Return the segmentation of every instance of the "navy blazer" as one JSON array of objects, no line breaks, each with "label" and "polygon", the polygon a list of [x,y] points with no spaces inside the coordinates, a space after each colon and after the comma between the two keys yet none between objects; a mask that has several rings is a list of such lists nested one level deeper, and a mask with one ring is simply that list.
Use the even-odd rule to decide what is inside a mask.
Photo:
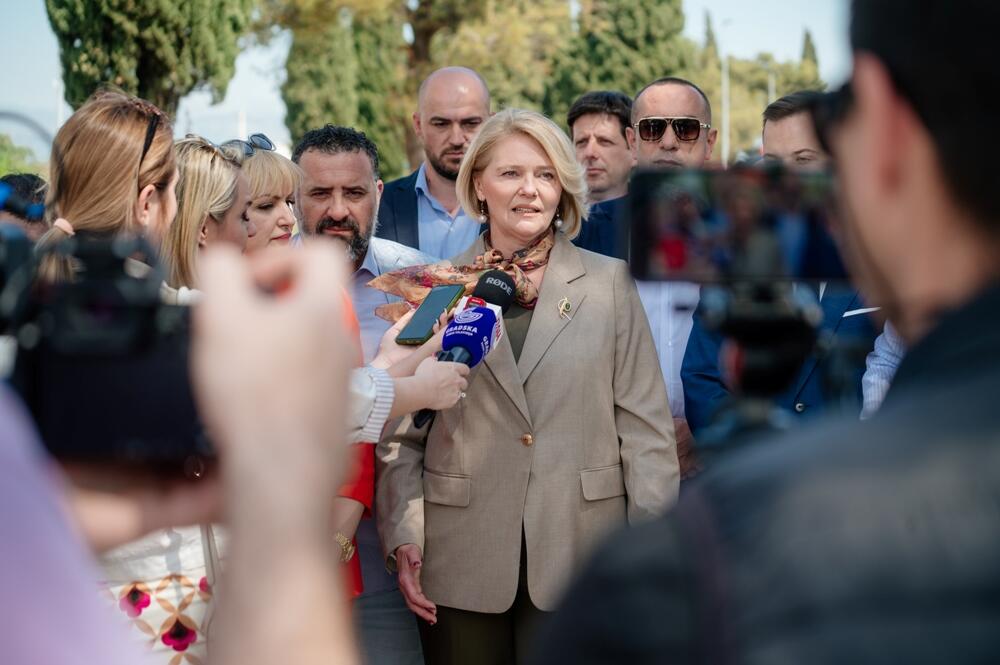
[{"label": "navy blazer", "polygon": [[[730,395],[721,378],[718,361],[723,338],[719,333],[707,330],[704,326],[699,311],[696,310],[681,369],[681,377],[684,393],[685,416],[694,435],[711,423],[714,415],[729,401]],[[869,315],[861,313],[844,318],[844,314],[865,307],[858,293],[851,291],[827,293],[820,302],[824,316],[820,329],[820,335],[837,335],[840,339],[855,340],[870,350],[876,334]],[[778,406],[801,417],[817,414],[823,406],[827,368],[815,352],[804,363],[794,385],[777,399]],[[858,390],[865,365],[863,359],[856,368]]]},{"label": "navy blazer", "polygon": [[576,246],[602,255],[627,261],[628,251],[628,245],[627,224],[619,218],[625,206],[625,196],[593,204],[587,219],[583,220],[580,232],[573,242]]},{"label": "navy blazer", "polygon": [[387,239],[415,249],[419,249],[418,214],[417,194],[415,188],[419,169],[411,174],[385,184],[382,195],[378,213],[378,224],[375,233],[376,237]]}]

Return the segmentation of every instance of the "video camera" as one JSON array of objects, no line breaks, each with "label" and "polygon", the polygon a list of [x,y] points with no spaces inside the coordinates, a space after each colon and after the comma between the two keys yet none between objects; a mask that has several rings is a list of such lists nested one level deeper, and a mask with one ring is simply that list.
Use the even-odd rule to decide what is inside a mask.
[{"label": "video camera", "polygon": [[[632,177],[624,227],[627,231],[631,271],[637,280],[694,282],[702,286],[698,310],[705,328],[725,337],[736,349],[727,379],[738,400],[728,426],[716,428],[720,441],[755,430],[785,429],[791,420],[773,407],[774,399],[792,385],[806,359],[814,353],[829,361],[827,392],[841,402],[857,404],[857,374],[851,371],[871,348],[860,342],[817,338],[823,315],[819,302],[822,295],[853,290],[841,257],[835,183],[831,175],[793,172],[774,164],[735,167],[725,171],[640,171]],[[712,436],[701,435],[698,443],[712,446]]]},{"label": "video camera", "polygon": [[[188,366],[190,321],[188,307],[162,304],[163,271],[157,265],[155,252],[141,238],[109,237],[80,233],[43,252],[33,253],[29,241],[17,229],[6,228],[0,238],[0,330],[17,343],[11,383],[23,399],[35,421],[45,446],[59,459],[80,462],[115,462],[179,470],[213,454],[200,421],[191,391]],[[40,270],[53,261],[72,266],[71,279],[51,281],[40,277]]]}]

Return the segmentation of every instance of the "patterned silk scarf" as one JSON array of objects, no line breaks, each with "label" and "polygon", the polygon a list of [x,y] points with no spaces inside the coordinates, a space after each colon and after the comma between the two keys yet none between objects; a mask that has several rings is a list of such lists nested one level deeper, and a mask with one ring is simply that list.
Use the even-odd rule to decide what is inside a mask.
[{"label": "patterned silk scarf", "polygon": [[526,248],[515,252],[510,260],[504,259],[500,251],[492,248],[489,233],[485,238],[485,252],[477,256],[471,265],[454,266],[447,262],[409,267],[384,274],[370,281],[368,286],[402,298],[406,302],[398,302],[380,306],[375,313],[382,318],[394,322],[408,312],[411,306],[418,306],[434,286],[462,283],[465,288],[465,295],[470,295],[483,272],[496,269],[502,270],[514,279],[516,302],[526,309],[533,309],[538,298],[538,290],[525,273],[546,265],[554,242],[554,233],[550,231],[542,235]]}]

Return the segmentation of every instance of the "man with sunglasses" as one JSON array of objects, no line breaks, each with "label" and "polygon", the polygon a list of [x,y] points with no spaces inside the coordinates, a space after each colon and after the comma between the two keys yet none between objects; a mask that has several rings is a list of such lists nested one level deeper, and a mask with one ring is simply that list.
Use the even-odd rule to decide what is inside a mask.
[{"label": "man with sunglasses", "polygon": [[1000,112],[1000,70],[989,55],[1000,18],[1000,4],[978,0],[926,4],[903,0],[853,0],[851,28],[854,59],[851,86],[816,108],[820,136],[834,156],[846,211],[842,224],[851,268],[870,299],[882,305],[909,347],[881,410],[870,420],[838,419],[744,448],[700,477],[669,516],[621,535],[599,552],[550,625],[539,662],[610,663],[696,662],[785,663],[992,663],[1000,651],[1000,518],[1000,412],[996,405],[1000,385],[1000,172],[994,167],[1000,139],[994,127]]},{"label": "man with sunglasses", "polygon": [[[703,168],[711,158],[718,131],[711,127],[712,115],[710,102],[704,92],[692,82],[676,77],[664,77],[649,84],[636,95],[632,110],[632,126],[626,129],[627,138],[639,168]],[[668,393],[683,471],[689,468],[685,462],[692,443],[691,433],[685,417],[684,396],[680,372],[686,346],[692,327],[692,314],[698,303],[699,285],[680,282],[638,282],[637,288],[651,327]]]}]

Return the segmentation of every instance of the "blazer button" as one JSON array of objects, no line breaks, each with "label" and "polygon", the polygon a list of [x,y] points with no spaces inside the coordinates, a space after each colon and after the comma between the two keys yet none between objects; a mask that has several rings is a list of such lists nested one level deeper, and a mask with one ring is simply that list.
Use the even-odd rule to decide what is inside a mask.
[{"label": "blazer button", "polygon": [[527,433],[521,436],[521,442],[524,446],[529,447],[533,445],[534,441],[532,435]]},{"label": "blazer button", "polygon": [[794,405],[794,411],[797,413],[802,413],[806,410],[806,406],[803,402],[799,402]]}]

